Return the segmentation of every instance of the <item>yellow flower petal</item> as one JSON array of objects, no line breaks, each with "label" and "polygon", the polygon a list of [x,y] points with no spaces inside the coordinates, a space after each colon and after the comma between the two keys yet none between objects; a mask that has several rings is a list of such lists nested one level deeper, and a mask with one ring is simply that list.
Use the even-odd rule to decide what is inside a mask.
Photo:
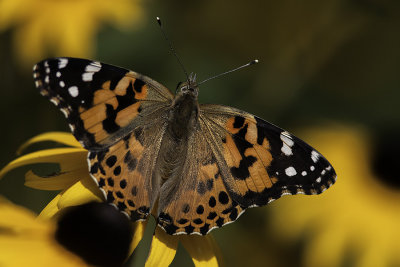
[{"label": "yellow flower petal", "polygon": [[165,231],[158,227],[156,227],[153,237],[152,241],[149,255],[145,266],[147,267],[158,266],[162,267],[163,266],[169,266],[175,257],[176,251],[178,245],[179,237],[177,236],[172,236],[165,233]]},{"label": "yellow flower petal", "polygon": [[[310,239],[309,243],[304,250],[304,262],[303,266],[318,266],[331,267],[340,266],[343,258],[346,254],[346,246],[347,240],[345,232],[343,232],[342,227],[347,227],[343,224],[335,222],[335,223],[329,227],[329,231],[321,230],[326,227],[320,226],[319,232],[321,232],[317,235],[313,235]],[[327,250],[330,253],[326,253]]]},{"label": "yellow flower petal", "polygon": [[222,266],[222,255],[219,248],[214,239],[212,235],[201,236],[193,235],[188,236],[181,236],[180,240],[185,248],[189,253],[196,267],[203,266]]},{"label": "yellow flower petal", "polygon": [[61,194],[61,197],[58,203],[58,207],[60,210],[71,206],[75,206],[87,203],[93,201],[101,202],[105,200],[105,196],[101,192],[97,185],[95,183],[92,178],[86,176],[85,178],[76,183]]},{"label": "yellow flower petal", "polygon": [[58,206],[58,203],[61,197],[61,194],[58,194],[55,198],[50,201],[47,205],[41,212],[38,216],[39,219],[49,219],[53,217],[60,210]]},{"label": "yellow flower petal", "polygon": [[48,221],[41,221],[36,219],[33,213],[23,208],[16,206],[0,197],[0,252],[0,266],[14,267],[25,266],[58,266],[62,267],[87,266],[82,260],[75,255],[67,251],[54,240],[54,225]]},{"label": "yellow flower petal", "polygon": [[63,190],[71,186],[85,176],[89,174],[86,166],[85,168],[78,169],[73,171],[59,174],[49,177],[44,178],[36,175],[31,171],[28,171],[25,176],[25,186],[30,187],[35,189],[46,190]]},{"label": "yellow flower petal", "polygon": [[10,28],[13,30],[13,43],[17,58],[23,63],[31,65],[36,61],[44,57],[49,53],[79,57],[90,57],[94,53],[96,38],[96,34],[104,23],[118,27],[131,29],[139,24],[143,21],[143,10],[138,0],[116,0],[112,1],[104,0],[56,1],[12,0],[0,0],[0,31],[4,31]]},{"label": "yellow flower petal", "polygon": [[139,243],[142,239],[144,235],[146,224],[147,226],[147,220],[145,221],[137,221],[133,223],[133,229],[134,227],[133,234],[133,238],[131,242],[130,250],[128,255],[131,255],[138,245]]},{"label": "yellow flower petal", "polygon": [[48,132],[36,136],[30,139],[20,146],[17,152],[19,156],[23,150],[24,150],[31,145],[35,143],[47,141],[51,141],[67,145],[68,146],[79,148],[82,148],[82,146],[75,138],[72,134],[63,132]]},{"label": "yellow flower petal", "polygon": [[[20,157],[11,162],[0,171],[0,179],[8,172],[14,169],[25,165],[39,163],[57,163],[64,162],[63,166],[66,168],[70,167],[72,169],[78,165],[82,165],[82,162],[86,162],[87,151],[82,148],[57,148],[55,149],[49,149],[31,153]],[[64,160],[67,158],[69,160]]]}]

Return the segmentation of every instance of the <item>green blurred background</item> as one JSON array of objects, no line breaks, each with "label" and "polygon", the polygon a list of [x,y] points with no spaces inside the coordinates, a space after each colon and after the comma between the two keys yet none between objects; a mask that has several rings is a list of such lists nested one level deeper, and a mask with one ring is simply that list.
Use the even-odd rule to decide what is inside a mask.
[{"label": "green blurred background", "polygon": [[[171,54],[155,20],[156,15],[162,18],[166,30],[187,70],[196,72],[200,80],[258,58],[259,64],[209,82],[201,86],[199,97],[201,103],[219,103],[246,110],[296,134],[311,127],[324,127],[331,124],[362,127],[371,139],[373,149],[371,161],[365,164],[378,167],[373,169],[377,177],[400,194],[399,167],[400,99],[400,2],[396,0],[310,0],[298,1],[292,0],[270,1],[261,0],[247,1],[178,1],[142,0],[140,4],[141,19],[122,29],[108,23],[101,24],[94,33],[94,39],[87,57],[134,70],[158,81],[173,90],[185,77],[176,60]],[[0,167],[4,166],[16,157],[15,152],[22,143],[34,135],[49,131],[69,131],[64,118],[48,100],[40,96],[34,85],[31,73],[32,62],[21,60],[14,35],[24,23],[20,21],[4,28],[0,33],[0,138],[1,142]],[[228,266],[300,266],[302,261],[302,250],[308,238],[303,238],[290,245],[280,242],[269,222],[269,207],[250,209],[235,223],[213,232],[220,246]],[[51,193],[23,187],[24,174],[29,168],[22,168],[8,174],[0,183],[0,194],[17,203],[39,212],[57,192]],[[181,266],[190,263],[188,254],[180,249],[174,263]],[[53,48],[48,50],[43,57],[60,56],[75,56]],[[344,259],[343,265],[352,266],[352,260]],[[314,140],[300,135],[312,144]],[[337,169],[339,182],[342,173]],[[31,43],[24,43],[28,48]]]}]

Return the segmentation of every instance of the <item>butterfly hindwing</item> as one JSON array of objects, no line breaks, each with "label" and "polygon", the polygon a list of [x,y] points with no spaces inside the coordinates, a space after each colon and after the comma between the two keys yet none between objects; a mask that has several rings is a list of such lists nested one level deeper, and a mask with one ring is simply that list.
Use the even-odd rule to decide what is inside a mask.
[{"label": "butterfly hindwing", "polygon": [[165,130],[165,124],[159,115],[160,119],[153,119],[151,124],[135,128],[132,132],[107,149],[98,151],[91,151],[88,156],[91,175],[96,178],[99,187],[104,194],[107,202],[113,204],[122,212],[126,213],[133,221],[145,219],[149,214],[159,192],[159,186],[152,184],[150,178],[153,174],[155,169],[154,167],[157,157],[153,156],[158,154],[161,138]]},{"label": "butterfly hindwing", "polygon": [[[204,125],[189,138],[187,156],[184,162],[182,162],[183,168],[179,177],[179,183],[168,181],[161,187],[158,214],[158,225],[164,229],[168,234],[199,234],[204,235],[215,228],[221,227],[225,224],[234,220],[241,214],[243,209],[231,198],[224,184],[222,177],[221,169],[213,152],[212,148],[207,141],[207,138],[203,131]],[[174,190],[172,194],[167,193],[172,190]]]},{"label": "butterfly hindwing", "polygon": [[145,76],[129,70],[90,60],[71,58],[56,58],[43,61],[34,66],[35,85],[40,89],[41,94],[47,97],[64,113],[75,136],[86,149],[97,149],[109,146],[124,136],[135,127],[134,119],[140,114],[142,118],[155,109],[168,105],[174,97],[167,88]]}]

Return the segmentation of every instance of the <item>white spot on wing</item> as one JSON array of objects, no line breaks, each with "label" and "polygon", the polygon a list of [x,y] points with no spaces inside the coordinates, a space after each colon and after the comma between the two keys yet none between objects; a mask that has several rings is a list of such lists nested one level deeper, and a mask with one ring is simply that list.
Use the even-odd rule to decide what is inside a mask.
[{"label": "white spot on wing", "polygon": [[70,124],[69,123],[69,127],[72,133],[73,131],[74,133],[75,129],[74,125]]},{"label": "white spot on wing", "polygon": [[306,170],[305,172],[304,170],[301,174],[302,176],[306,176],[307,174]]},{"label": "white spot on wing", "polygon": [[281,150],[286,156],[290,156],[293,155],[292,149],[290,148],[294,145],[294,141],[291,138],[290,134],[287,132],[285,131],[280,134],[280,139],[282,140],[283,144]]},{"label": "white spot on wing", "polygon": [[310,166],[310,170],[313,171],[315,170],[315,167],[314,166]]},{"label": "white spot on wing", "polygon": [[60,87],[64,87],[65,85],[66,84],[62,81],[59,82]]},{"label": "white spot on wing", "polygon": [[292,177],[290,176],[295,176],[297,173],[294,167],[291,166],[285,169],[285,171],[286,175]]},{"label": "white spot on wing", "polygon": [[67,110],[63,108],[61,109],[60,109],[62,113],[63,113],[66,118],[68,118],[68,114],[69,115]]},{"label": "white spot on wing", "polygon": [[79,95],[79,91],[77,86],[72,86],[68,88],[68,90],[69,94],[73,97],[77,97]]},{"label": "white spot on wing", "polygon": [[48,85],[49,81],[49,76],[45,76],[45,83],[47,83]]},{"label": "white spot on wing", "polygon": [[315,164],[317,162],[320,156],[320,154],[314,150],[311,152],[311,158]]},{"label": "white spot on wing", "polygon": [[88,72],[98,72],[101,68],[101,64],[98,62],[92,62],[92,63],[86,66],[85,71]]},{"label": "white spot on wing", "polygon": [[82,74],[82,80],[86,82],[89,82],[93,80],[93,77],[94,73],[92,72],[90,73],[86,72]]},{"label": "white spot on wing", "polygon": [[322,177],[318,177],[316,180],[317,183],[320,183],[322,179],[320,178]]},{"label": "white spot on wing", "polygon": [[101,64],[98,62],[92,62],[92,63],[86,66],[85,71],[82,76],[82,80],[88,82],[93,80],[93,77],[94,73],[98,72],[101,68]]},{"label": "white spot on wing", "polygon": [[58,71],[56,74],[57,77],[60,77],[61,76],[61,72]]},{"label": "white spot on wing", "polygon": [[68,59],[64,58],[60,58],[59,61],[58,68],[61,69],[65,67],[66,67],[66,66],[68,63]]},{"label": "white spot on wing", "polygon": [[53,98],[51,98],[50,101],[51,102],[55,105],[58,106],[59,103],[57,99]]}]

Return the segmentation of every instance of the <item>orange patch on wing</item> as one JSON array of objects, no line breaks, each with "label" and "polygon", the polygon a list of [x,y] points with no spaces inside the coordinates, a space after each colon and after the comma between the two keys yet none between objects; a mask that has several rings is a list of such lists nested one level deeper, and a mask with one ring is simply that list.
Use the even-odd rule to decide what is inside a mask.
[{"label": "orange patch on wing", "polygon": [[213,178],[218,173],[219,169],[216,163],[212,164],[211,164],[203,166],[200,167],[200,174],[204,176],[204,177]]},{"label": "orange patch on wing", "polygon": [[142,155],[144,151],[144,148],[136,138],[132,135],[130,139],[129,140],[129,147],[131,148],[131,152],[132,156],[136,158],[140,158]]},{"label": "orange patch on wing", "polygon": [[99,90],[94,93],[93,104],[93,105],[97,105],[103,103],[111,104],[115,109],[118,104],[117,100],[115,98],[115,93],[112,91],[106,89],[102,89],[100,90]]},{"label": "orange patch on wing", "polygon": [[247,131],[245,137],[246,140],[250,143],[254,145],[258,144],[257,143],[257,133],[258,133],[256,124],[251,122],[251,120],[246,119],[244,123],[244,125],[248,125]]},{"label": "orange patch on wing", "polygon": [[102,124],[100,123],[98,123],[91,127],[92,128],[87,129],[88,132],[94,134],[95,141],[99,143],[101,143],[101,141],[106,139],[110,136],[109,135],[104,129]]},{"label": "orange patch on wing", "polygon": [[80,118],[81,118],[84,124],[85,129],[88,129],[101,122],[106,118],[106,110],[105,105],[98,105],[80,114]]},{"label": "orange patch on wing", "polygon": [[228,119],[226,123],[226,131],[227,129],[230,133],[235,134],[240,130],[240,128],[236,128],[233,126],[235,121],[235,117],[232,117]]},{"label": "orange patch on wing", "polygon": [[102,88],[106,90],[110,90],[110,85],[111,81],[107,81],[103,83]]},{"label": "orange patch on wing", "polygon": [[131,83],[136,79],[129,77],[125,76],[119,81],[114,91],[115,94],[118,95],[122,96],[126,94],[127,93],[127,89],[130,84]]},{"label": "orange patch on wing", "polygon": [[127,125],[130,122],[138,115],[138,111],[140,104],[140,102],[136,102],[138,103],[133,104],[118,112],[116,117],[115,121],[119,126],[123,127]]},{"label": "orange patch on wing", "polygon": [[147,97],[148,89],[147,85],[143,85],[141,89],[141,92],[137,92],[135,89],[135,98],[139,100],[142,100],[146,98]]}]

